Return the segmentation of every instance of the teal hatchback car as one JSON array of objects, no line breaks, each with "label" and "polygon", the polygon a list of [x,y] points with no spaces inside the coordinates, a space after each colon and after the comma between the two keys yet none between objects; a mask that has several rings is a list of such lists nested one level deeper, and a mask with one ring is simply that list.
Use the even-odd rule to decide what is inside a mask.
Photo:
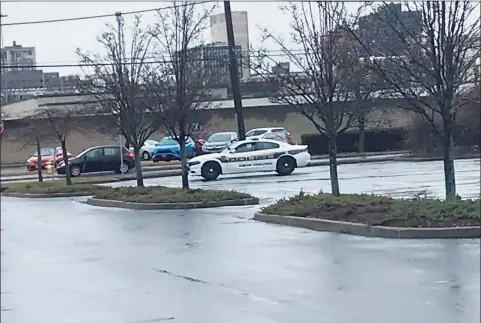
[{"label": "teal hatchback car", "polygon": [[[161,161],[165,161],[180,160],[180,145],[172,137],[168,136],[162,139],[155,147],[153,150],[153,154],[152,161],[157,162]],[[195,142],[189,137],[186,141],[185,145],[187,158],[192,158],[196,156]]]}]

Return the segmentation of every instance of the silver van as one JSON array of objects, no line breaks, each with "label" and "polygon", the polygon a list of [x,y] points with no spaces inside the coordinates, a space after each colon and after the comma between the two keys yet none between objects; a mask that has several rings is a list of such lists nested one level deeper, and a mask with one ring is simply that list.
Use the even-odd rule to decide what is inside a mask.
[{"label": "silver van", "polygon": [[202,147],[202,154],[215,153],[220,152],[226,148],[230,145],[238,140],[237,132],[218,132],[220,133],[215,133],[209,136],[209,137]]}]

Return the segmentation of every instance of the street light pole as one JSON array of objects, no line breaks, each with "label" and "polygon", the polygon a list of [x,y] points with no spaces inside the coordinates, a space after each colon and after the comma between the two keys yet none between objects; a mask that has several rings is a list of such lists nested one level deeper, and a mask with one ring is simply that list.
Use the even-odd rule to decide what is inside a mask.
[{"label": "street light pole", "polygon": [[[2,75],[3,73],[4,83],[4,88],[5,100],[5,104],[8,104],[8,86],[7,79],[8,69],[6,69],[1,71]],[[4,46],[3,35],[3,28],[0,26],[0,47],[2,50]],[[1,26],[1,22],[3,18],[8,17],[8,15],[0,14],[0,24]]]},{"label": "street light pole", "polygon": [[226,26],[227,35],[229,51],[230,65],[230,72],[232,89],[234,102],[234,106],[236,115],[238,130],[238,134],[239,140],[245,140],[245,129],[243,113],[242,108],[242,99],[240,91],[240,85],[238,73],[237,56],[235,45],[234,31],[233,29],[232,16],[231,12],[230,1],[224,1],[224,6]]},{"label": "street light pole", "polygon": [[[118,68],[120,87],[121,91],[125,90],[124,89],[123,68],[123,59],[122,50],[123,52],[122,43],[122,12],[116,12],[115,14],[117,23],[118,31],[118,35],[119,57],[119,64]],[[120,167],[121,173],[121,178],[124,175],[122,171],[124,166],[123,154],[122,133],[122,106],[120,103],[119,108],[119,137],[120,159],[121,163]]]}]

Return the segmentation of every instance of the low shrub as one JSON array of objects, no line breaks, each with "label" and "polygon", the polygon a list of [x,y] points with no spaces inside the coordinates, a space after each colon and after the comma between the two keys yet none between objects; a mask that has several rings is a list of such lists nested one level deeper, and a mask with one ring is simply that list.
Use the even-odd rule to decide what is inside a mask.
[{"label": "low shrub", "polygon": [[180,188],[175,188],[159,186],[150,186],[141,188],[133,187],[119,187],[111,188],[97,192],[94,197],[101,199],[125,201],[126,202],[149,203],[174,203],[197,202],[204,202],[227,201],[244,199],[253,197],[251,195],[234,191],[194,189],[184,190]]},{"label": "low shrub", "polygon": [[64,193],[91,193],[93,194],[99,191],[107,189],[105,187],[88,183],[76,183],[72,185],[67,186],[63,180],[54,180],[56,181],[32,182],[27,182],[9,183],[6,187],[5,192],[9,193],[32,194],[41,194]]},{"label": "low shrub", "polygon": [[350,222],[362,223],[370,225],[398,226],[403,227],[442,227],[465,226],[480,226],[481,205],[479,200],[459,200],[449,202],[436,199],[396,199],[384,196],[360,194],[346,194],[338,197],[322,193],[311,195],[302,192],[292,197],[280,200],[276,203],[263,208],[261,212],[267,214],[274,214],[284,216],[290,216],[314,218]]},{"label": "low shrub", "polygon": [[35,182],[12,183],[6,188],[6,192],[25,194],[41,194],[64,193],[91,193],[95,198],[128,202],[147,203],[170,203],[203,202],[229,201],[252,198],[250,194],[227,190],[214,190],[194,189],[184,190],[177,188],[159,186],[139,187],[118,187],[102,186],[90,183],[76,183],[67,187],[64,181],[59,180],[55,181]]}]

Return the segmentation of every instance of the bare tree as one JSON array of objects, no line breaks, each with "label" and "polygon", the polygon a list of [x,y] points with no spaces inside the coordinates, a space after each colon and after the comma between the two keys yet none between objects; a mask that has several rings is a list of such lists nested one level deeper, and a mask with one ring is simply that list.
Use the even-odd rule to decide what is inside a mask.
[{"label": "bare tree", "polygon": [[[433,131],[442,143],[445,180],[446,200],[452,200],[456,198],[455,176],[453,150],[453,130],[459,110],[466,105],[465,92],[474,86],[475,81],[472,77],[480,49],[479,38],[480,26],[479,17],[475,17],[479,10],[479,3],[464,1],[425,1],[404,3],[404,11],[394,5],[385,4],[377,12],[377,25],[383,31],[378,42],[367,41],[366,33],[351,30],[351,33],[371,56],[372,68],[386,83],[390,88],[390,93],[405,100],[405,104],[400,107],[414,112],[424,118],[431,126]],[[407,17],[419,17],[409,21]]]},{"label": "bare tree", "polygon": [[364,153],[366,127],[370,125],[375,128],[379,127],[382,118],[378,118],[369,122],[368,116],[379,109],[374,106],[375,99],[379,92],[385,88],[384,82],[373,72],[369,66],[369,58],[364,49],[358,43],[354,37],[348,32],[342,31],[345,38],[345,50],[347,51],[346,62],[343,66],[347,70],[342,73],[347,76],[343,81],[349,92],[353,94],[353,99],[357,105],[356,110],[357,122],[356,122],[359,133],[358,142],[358,153]]},{"label": "bare tree", "polygon": [[154,32],[157,43],[157,60],[161,61],[156,76],[151,79],[149,91],[154,94],[156,103],[156,115],[163,128],[180,146],[182,174],[182,189],[189,189],[187,161],[185,145],[186,141],[196,129],[201,121],[196,119],[198,115],[196,111],[200,108],[206,108],[210,105],[211,95],[207,85],[215,75],[210,74],[208,69],[204,67],[202,52],[203,41],[202,36],[207,27],[208,18],[215,9],[215,5],[202,6],[194,1],[173,2],[171,9],[158,11],[158,22]]},{"label": "bare tree", "polygon": [[67,152],[67,139],[73,130],[82,131],[82,128],[79,124],[79,120],[84,114],[81,107],[70,105],[72,106],[54,107],[40,107],[32,118],[43,120],[46,122],[46,133],[55,136],[59,142],[62,150],[63,160],[65,162],[66,178],[66,185],[72,185],[69,158]]},{"label": "bare tree", "polygon": [[37,158],[37,170],[38,182],[43,182],[42,165],[41,140],[48,136],[49,130],[48,125],[44,119],[38,119],[34,113],[34,115],[25,117],[22,121],[26,124],[25,131],[23,130],[20,138],[23,142],[22,150],[34,144],[36,148]]},{"label": "bare tree", "polygon": [[129,145],[134,149],[137,186],[144,187],[141,165],[140,149],[148,138],[159,129],[159,123],[152,113],[152,102],[149,97],[146,87],[149,82],[153,68],[148,60],[151,58],[152,42],[154,35],[149,28],[142,28],[141,19],[137,16],[133,25],[131,41],[126,41],[123,20],[119,28],[108,25],[108,29],[98,37],[98,42],[102,44],[106,52],[104,55],[88,53],[82,53],[79,49],[77,52],[82,62],[92,65],[94,72],[90,77],[90,86],[95,85],[95,96],[102,107],[101,112],[111,113],[118,117],[118,129]]},{"label": "bare tree", "polygon": [[[337,141],[339,134],[356,125],[363,111],[359,109],[351,88],[346,80],[355,77],[350,66],[353,59],[348,51],[349,41],[341,27],[347,20],[347,12],[343,2],[323,2],[319,1],[296,3],[292,2],[281,9],[290,16],[292,41],[302,49],[294,51],[291,46],[287,46],[283,40],[264,29],[264,39],[273,40],[281,49],[286,58],[290,61],[299,72],[281,73],[275,76],[277,80],[279,89],[271,97],[273,101],[283,104],[294,106],[298,109],[299,113],[307,118],[319,132],[328,138],[331,187],[332,194],[338,196],[340,193],[337,166]],[[251,55],[261,57],[260,61],[252,64],[260,75],[264,75],[266,79],[274,77],[269,70],[269,65],[273,62],[278,65],[274,58],[261,54]]]}]

